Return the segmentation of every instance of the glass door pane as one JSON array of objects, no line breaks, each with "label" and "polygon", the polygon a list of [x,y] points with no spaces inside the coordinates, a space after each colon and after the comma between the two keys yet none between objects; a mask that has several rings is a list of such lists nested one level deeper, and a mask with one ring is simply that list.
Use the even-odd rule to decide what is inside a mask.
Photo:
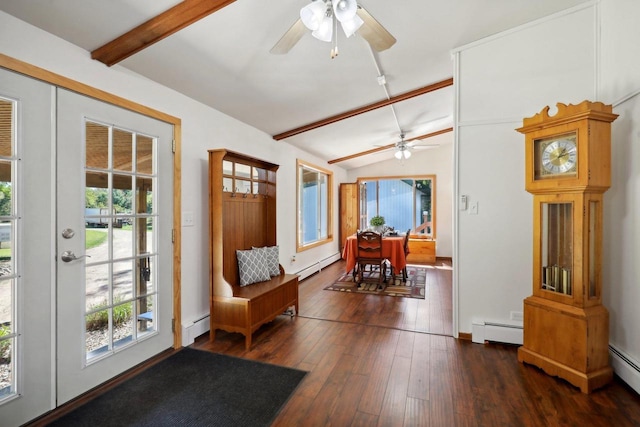
[{"label": "glass door pane", "polygon": [[153,301],[157,292],[153,286],[154,266],[156,254],[152,244],[154,240],[154,183],[155,179],[154,160],[157,142],[154,138],[95,122],[86,121],[86,165],[85,214],[87,259],[85,270],[85,358],[89,364],[156,331]]},{"label": "glass door pane", "polygon": [[13,192],[15,187],[14,174],[16,160],[14,154],[16,101],[0,98],[0,401],[17,394],[16,381],[16,347],[18,333],[16,329],[16,321],[18,317],[16,301],[17,281],[14,252],[16,245],[16,216]]}]

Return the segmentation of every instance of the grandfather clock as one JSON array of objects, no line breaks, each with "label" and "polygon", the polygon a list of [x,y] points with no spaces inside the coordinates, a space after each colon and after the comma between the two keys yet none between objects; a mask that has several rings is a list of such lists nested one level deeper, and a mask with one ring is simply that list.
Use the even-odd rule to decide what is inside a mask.
[{"label": "grandfather clock", "polygon": [[535,116],[523,119],[523,126],[517,130],[525,135],[526,159],[525,189],[533,195],[533,294],[524,300],[524,343],[518,350],[518,361],[538,366],[547,373],[565,379],[586,394],[610,382],[613,373],[608,361],[609,313],[602,303],[601,282],[603,193],[610,187],[611,163],[611,124],[618,116],[612,113],[612,107],[599,102],[585,101],[577,105],[557,104],[557,114],[550,116],[548,106]]}]

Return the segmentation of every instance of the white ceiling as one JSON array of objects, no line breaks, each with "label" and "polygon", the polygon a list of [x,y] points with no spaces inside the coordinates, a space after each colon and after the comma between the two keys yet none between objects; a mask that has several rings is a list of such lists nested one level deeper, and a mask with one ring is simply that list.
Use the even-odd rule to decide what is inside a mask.
[{"label": "white ceiling", "polygon": [[[309,0],[238,0],[228,6],[132,56],[119,64],[272,135],[277,134],[453,77],[451,50],[482,38],[587,1],[579,0],[358,0],[398,41],[387,51],[375,53],[359,35],[346,39],[339,30],[339,57],[330,60],[330,44],[319,41],[307,34],[285,55],[275,55],[268,52],[299,16],[299,11]],[[454,88],[448,87],[291,137],[286,141],[329,161],[397,142],[402,129],[409,138],[452,127]],[[171,0],[0,0],[0,10],[41,28],[90,52],[178,3]],[[392,158],[393,150],[386,151],[336,163],[348,169]],[[386,77],[386,89],[378,84],[379,73]]]}]

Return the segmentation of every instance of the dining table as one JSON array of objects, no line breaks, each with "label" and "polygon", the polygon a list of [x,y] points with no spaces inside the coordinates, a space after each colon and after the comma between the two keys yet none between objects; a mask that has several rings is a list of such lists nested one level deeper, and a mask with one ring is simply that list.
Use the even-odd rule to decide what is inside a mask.
[{"label": "dining table", "polygon": [[[407,263],[404,248],[404,236],[382,236],[382,257],[388,259],[395,272],[398,272],[405,268]],[[356,264],[358,249],[357,237],[355,234],[347,237],[345,243],[342,254],[342,258],[346,260],[346,272],[352,271]]]}]

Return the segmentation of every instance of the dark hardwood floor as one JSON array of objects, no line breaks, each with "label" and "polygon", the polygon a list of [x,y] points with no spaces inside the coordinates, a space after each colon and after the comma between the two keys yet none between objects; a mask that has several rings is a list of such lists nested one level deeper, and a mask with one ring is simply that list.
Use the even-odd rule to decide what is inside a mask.
[{"label": "dark hardwood floor", "polygon": [[450,261],[439,261],[435,264],[423,265],[427,270],[425,292],[425,299],[397,297],[382,297],[375,295],[369,295],[323,291],[326,286],[336,281],[345,271],[345,263],[341,261],[333,264],[320,273],[305,279],[299,287],[300,315],[305,317],[344,322],[358,323],[398,329],[444,335],[452,335],[452,310],[451,293],[452,271]]},{"label": "dark hardwood floor", "polygon": [[640,426],[640,397],[616,377],[613,383],[589,395],[582,394],[578,389],[533,367],[517,363],[516,346],[493,344],[482,345],[452,338],[451,333],[451,271],[445,264],[431,270],[427,282],[427,297],[424,301],[327,291],[322,290],[343,272],[344,262],[338,262],[300,283],[300,314],[294,318],[281,316],[254,333],[254,346],[247,352],[244,348],[244,338],[240,335],[217,331],[215,342],[210,342],[207,335],[200,336],[192,347],[305,370],[308,374],[275,421],[274,426],[578,426]]}]

